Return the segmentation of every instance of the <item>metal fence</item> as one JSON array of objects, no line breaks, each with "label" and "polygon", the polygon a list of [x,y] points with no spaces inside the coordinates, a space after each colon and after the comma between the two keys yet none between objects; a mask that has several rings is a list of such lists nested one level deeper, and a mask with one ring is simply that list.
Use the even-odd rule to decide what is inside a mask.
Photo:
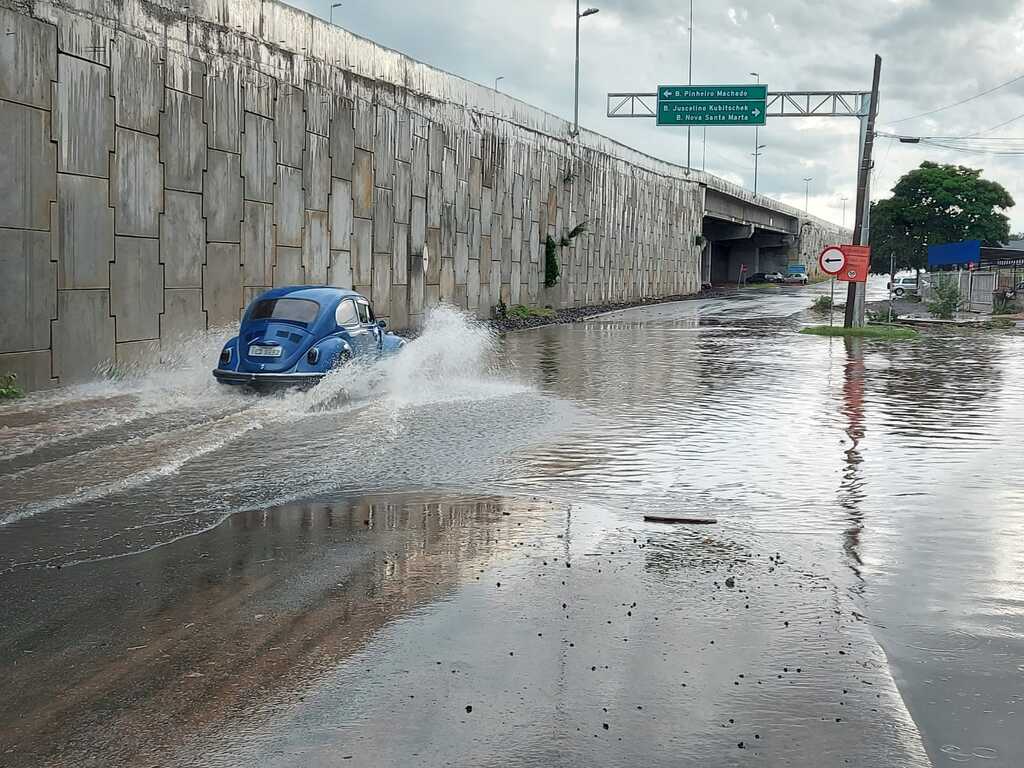
[{"label": "metal fence", "polygon": [[990,313],[993,308],[993,292],[1011,287],[1012,276],[1008,278],[1001,275],[1000,271],[977,271],[943,272],[932,272],[922,276],[924,285],[921,292],[922,300],[927,302],[933,299],[935,286],[944,281],[958,281],[960,293],[963,298],[963,311]]}]

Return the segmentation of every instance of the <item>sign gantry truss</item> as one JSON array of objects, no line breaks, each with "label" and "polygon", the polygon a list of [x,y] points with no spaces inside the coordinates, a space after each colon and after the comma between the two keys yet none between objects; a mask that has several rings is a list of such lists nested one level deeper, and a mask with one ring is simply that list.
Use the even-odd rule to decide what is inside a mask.
[{"label": "sign gantry truss", "polygon": [[[767,93],[767,117],[865,117],[869,111],[870,91],[785,91]],[[611,118],[656,118],[658,93],[608,93],[607,98],[607,116]]]}]

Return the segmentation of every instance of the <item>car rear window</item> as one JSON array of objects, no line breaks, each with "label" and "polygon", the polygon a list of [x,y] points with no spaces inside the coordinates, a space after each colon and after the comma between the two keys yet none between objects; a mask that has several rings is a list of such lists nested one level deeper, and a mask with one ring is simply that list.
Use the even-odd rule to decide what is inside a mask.
[{"label": "car rear window", "polygon": [[269,319],[293,322],[307,325],[315,320],[319,312],[319,304],[313,300],[305,299],[280,298],[259,301],[254,308],[251,316],[251,320]]}]

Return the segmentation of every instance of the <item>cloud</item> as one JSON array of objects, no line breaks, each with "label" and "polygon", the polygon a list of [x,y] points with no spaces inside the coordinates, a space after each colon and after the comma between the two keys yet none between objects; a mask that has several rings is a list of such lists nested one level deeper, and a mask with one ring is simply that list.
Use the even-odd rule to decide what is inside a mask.
[{"label": "cloud", "polygon": [[[693,79],[694,83],[749,83],[756,71],[771,90],[869,89],[873,54],[883,55],[879,125],[959,100],[1024,72],[1014,64],[1024,60],[1024,0],[748,0],[728,6],[706,0],[694,0]],[[335,10],[335,21],[352,31],[452,73],[487,85],[502,74],[502,91],[569,119],[572,113],[574,34],[573,5],[570,0],[523,0],[502,4],[481,0],[437,0],[415,4],[405,0],[352,0]],[[658,128],[649,120],[613,120],[605,117],[607,91],[653,91],[658,84],[688,81],[688,5],[674,0],[590,0],[601,12],[583,20],[581,31],[581,124],[667,161],[686,162],[686,129]],[[803,177],[814,176],[810,211],[839,222],[843,197],[854,198],[858,126],[854,118],[772,119],[759,133],[759,142],[769,145],[759,160],[759,191],[803,205]],[[927,160],[983,167],[987,178],[1001,182],[1022,205],[1009,213],[1015,229],[1024,230],[1024,177],[1015,158],[969,155],[881,139],[876,144],[873,196],[885,196],[901,174]],[[963,106],[899,125],[900,131],[959,136],[987,129],[1024,112],[1024,81]],[[690,160],[697,168],[706,155],[707,170],[749,186],[752,182],[754,135],[749,128],[716,127],[707,131],[692,130]],[[330,2],[304,0],[295,4],[326,17]],[[994,136],[1024,136],[1024,120],[990,134]]]}]

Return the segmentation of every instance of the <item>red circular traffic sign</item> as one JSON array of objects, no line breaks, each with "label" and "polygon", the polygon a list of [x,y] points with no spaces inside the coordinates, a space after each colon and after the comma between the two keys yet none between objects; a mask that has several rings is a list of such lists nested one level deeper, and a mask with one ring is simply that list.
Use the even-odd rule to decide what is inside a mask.
[{"label": "red circular traffic sign", "polygon": [[846,264],[846,255],[839,247],[833,246],[829,246],[824,249],[819,257],[819,265],[822,271],[831,275],[836,275],[842,272]]}]

